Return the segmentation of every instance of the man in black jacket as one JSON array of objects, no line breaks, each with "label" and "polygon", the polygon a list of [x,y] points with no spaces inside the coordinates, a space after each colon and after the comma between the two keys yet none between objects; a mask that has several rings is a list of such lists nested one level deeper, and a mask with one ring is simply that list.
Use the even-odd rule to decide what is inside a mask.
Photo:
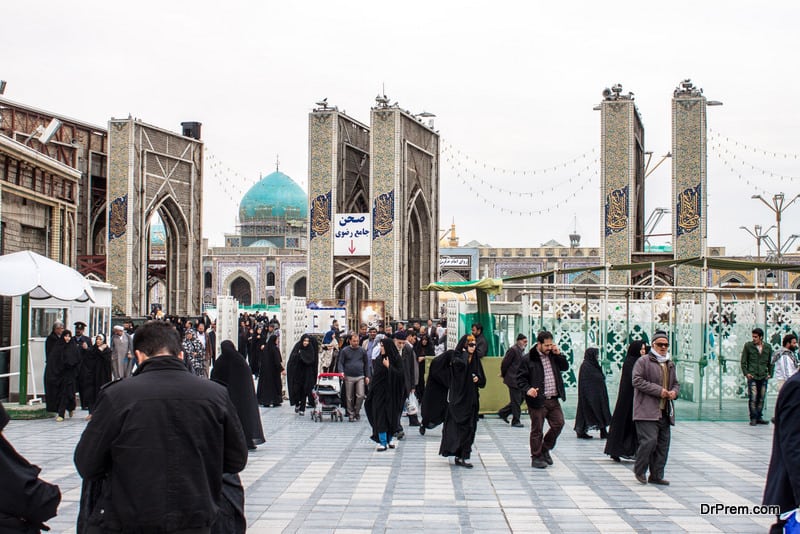
[{"label": "man in black jacket", "polygon": [[[779,505],[781,514],[796,509],[800,504],[800,457],[797,453],[800,448],[800,373],[796,373],[785,382],[779,393],[775,408],[775,424],[772,451],[762,504],[767,505]],[[769,531],[776,534],[783,532],[784,522],[779,518]]]},{"label": "man in black jacket", "polygon": [[[565,390],[561,373],[568,370],[568,363],[566,357],[560,353],[559,347],[553,343],[552,333],[542,330],[537,337],[537,344],[521,362],[517,380],[518,388],[525,393],[531,421],[530,443],[532,467],[545,468],[553,463],[550,452],[554,447],[564,425],[564,416],[558,399],[566,400]],[[543,426],[545,418],[550,426],[547,434],[543,436]]]},{"label": "man in black jacket", "polygon": [[511,346],[506,353],[501,364],[501,376],[509,391],[510,403],[499,410],[497,415],[508,424],[508,416],[512,415],[511,425],[518,428],[525,426],[520,422],[521,411],[520,407],[523,397],[523,392],[518,388],[517,377],[519,373],[520,364],[525,354],[525,350],[528,342],[527,338],[523,333],[519,333],[515,345]]},{"label": "man in black jacket", "polygon": [[139,328],[134,339],[134,352],[139,363],[136,373],[129,379],[108,384],[100,393],[91,419],[76,448],[74,458],[78,472],[87,481],[101,481],[100,497],[92,505],[88,515],[89,533],[138,532],[197,534],[208,534],[218,514],[222,488],[223,473],[237,473],[245,467],[248,453],[244,433],[225,386],[190,374],[182,361],[180,338],[172,325],[159,321],[151,321]]}]

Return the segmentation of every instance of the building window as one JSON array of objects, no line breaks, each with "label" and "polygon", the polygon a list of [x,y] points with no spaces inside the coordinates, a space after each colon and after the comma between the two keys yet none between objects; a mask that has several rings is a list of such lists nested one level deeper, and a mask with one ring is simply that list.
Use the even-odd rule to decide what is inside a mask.
[{"label": "building window", "polygon": [[204,275],[204,289],[208,289],[212,287],[212,276],[211,272],[206,272]]},{"label": "building window", "polygon": [[274,272],[271,271],[267,273],[267,286],[275,286],[275,276]]}]

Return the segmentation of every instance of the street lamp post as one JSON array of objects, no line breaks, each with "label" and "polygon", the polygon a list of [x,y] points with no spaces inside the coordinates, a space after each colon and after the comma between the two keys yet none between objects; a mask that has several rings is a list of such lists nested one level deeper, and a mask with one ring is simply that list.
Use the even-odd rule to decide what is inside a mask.
[{"label": "street lamp post", "polygon": [[755,225],[753,231],[743,225],[739,228],[744,230],[754,238],[755,238],[757,245],[757,258],[760,263],[761,257],[760,251],[761,249],[761,242],[767,238],[770,231],[775,227],[774,225],[765,231],[762,231],[762,225]]},{"label": "street lamp post", "polygon": [[754,195],[750,198],[759,200],[775,213],[776,218],[777,238],[776,255],[777,253],[777,263],[781,262],[782,249],[781,236],[781,226],[782,212],[794,203],[800,197],[799,193],[787,203],[785,201],[785,196],[783,192],[773,195],[771,204],[760,195]]}]

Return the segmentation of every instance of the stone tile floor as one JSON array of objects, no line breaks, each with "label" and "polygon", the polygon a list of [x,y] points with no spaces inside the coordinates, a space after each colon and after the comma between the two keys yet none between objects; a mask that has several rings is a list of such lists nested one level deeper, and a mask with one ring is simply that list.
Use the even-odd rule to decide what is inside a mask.
[{"label": "stone tile floor", "polygon": [[[490,415],[479,422],[471,471],[437,455],[441,427],[420,435],[415,428],[407,428],[407,436],[394,451],[376,452],[365,422],[312,422],[308,416],[299,417],[286,405],[261,411],[267,442],[252,453],[241,479],[246,488],[246,512],[250,533],[369,533],[422,531],[447,532],[703,532],[766,532],[774,517],[753,515],[701,515],[701,504],[760,505],[771,447],[772,426],[751,427],[745,422],[711,422],[679,421],[674,429],[666,476],[672,483],[671,487],[641,486],[633,478],[631,461],[616,464],[602,453],[604,440],[577,440],[569,420],[553,454],[555,465],[545,470],[531,469],[528,448],[529,422],[524,429],[511,427]],[[59,424],[51,420],[11,421],[4,435],[26,457],[43,468],[43,477],[60,485],[63,497],[58,517],[49,522],[55,533],[74,532],[81,485],[72,461],[73,450],[85,425],[84,412],[76,412],[76,417]]]}]

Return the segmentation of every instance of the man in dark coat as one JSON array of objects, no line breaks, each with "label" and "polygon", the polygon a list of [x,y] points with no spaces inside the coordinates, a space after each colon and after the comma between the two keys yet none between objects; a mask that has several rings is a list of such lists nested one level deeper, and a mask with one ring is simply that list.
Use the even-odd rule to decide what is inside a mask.
[{"label": "man in dark coat", "polygon": [[250,368],[246,361],[236,349],[231,341],[226,340],[221,343],[221,353],[211,373],[211,379],[217,381],[226,386],[229,394],[237,413],[247,441],[248,449],[255,450],[256,446],[265,442],[264,435]]},{"label": "man in dark coat", "polygon": [[580,368],[578,387],[578,401],[574,429],[579,439],[593,439],[588,433],[589,429],[596,428],[600,430],[600,438],[605,439],[607,435],[606,431],[611,418],[607,388],[605,382],[605,376],[598,360],[599,352],[597,348],[591,347],[586,349],[583,362]]},{"label": "man in dark coat", "polygon": [[498,415],[504,422],[508,423],[508,416],[512,414],[512,419],[511,423],[513,427],[521,428],[525,426],[520,421],[521,413],[521,405],[523,398],[523,392],[518,388],[517,379],[520,364],[524,356],[528,341],[524,334],[519,333],[517,337],[515,345],[509,348],[505,355],[501,364],[501,376],[509,391],[510,402],[498,411]]},{"label": "man in dark coat", "polygon": [[[545,468],[553,463],[550,452],[554,447],[564,425],[564,416],[559,400],[566,400],[565,390],[562,375],[569,367],[567,359],[561,352],[557,344],[553,343],[553,337],[550,332],[542,331],[537,336],[537,343],[522,361],[517,379],[518,387],[525,393],[528,409],[531,419],[530,446],[532,467]],[[549,426],[548,433],[543,435],[543,426],[546,419]]]},{"label": "man in dark coat", "polygon": [[46,482],[37,477],[42,469],[31,464],[15,450],[1,433],[9,421],[9,416],[0,403],[0,482],[0,533],[23,533],[30,534],[39,533],[42,528],[48,530],[44,522],[56,515],[58,506],[61,500],[61,494],[58,486]]},{"label": "man in dark coat", "polygon": [[85,480],[102,481],[102,489],[88,516],[89,534],[116,532],[209,533],[217,517],[222,496],[223,473],[237,473],[245,467],[247,460],[247,443],[236,410],[225,387],[215,382],[191,375],[181,360],[181,341],[174,327],[162,321],[150,321],[137,330],[134,340],[134,352],[139,364],[136,373],[128,379],[110,383],[101,391],[93,415],[76,448],[74,458],[78,472]]},{"label": "man in dark coat", "polygon": [[[779,393],[775,408],[775,424],[771,458],[768,471],[762,504],[780,506],[780,512],[785,513],[800,507],[800,450],[800,373],[796,373],[785,382]],[[784,521],[778,519],[769,532],[776,534],[783,532]]]}]

